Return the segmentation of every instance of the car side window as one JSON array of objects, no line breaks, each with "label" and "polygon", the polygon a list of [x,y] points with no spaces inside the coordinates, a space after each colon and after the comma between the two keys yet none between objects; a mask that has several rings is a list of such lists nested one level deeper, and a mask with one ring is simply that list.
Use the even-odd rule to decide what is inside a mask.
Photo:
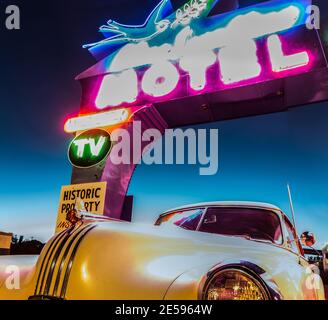
[{"label": "car side window", "polygon": [[285,223],[287,232],[287,240],[289,248],[295,253],[298,254],[302,253],[300,251],[299,242],[294,228],[286,218],[284,219]]}]

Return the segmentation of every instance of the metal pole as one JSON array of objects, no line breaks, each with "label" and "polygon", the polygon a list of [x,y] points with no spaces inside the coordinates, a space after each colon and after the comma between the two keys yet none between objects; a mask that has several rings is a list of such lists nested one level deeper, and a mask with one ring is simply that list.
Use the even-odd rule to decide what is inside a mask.
[{"label": "metal pole", "polygon": [[288,194],[289,197],[290,207],[292,214],[293,221],[294,227],[297,233],[297,228],[296,224],[295,213],[293,203],[291,189],[289,184],[287,184]]}]

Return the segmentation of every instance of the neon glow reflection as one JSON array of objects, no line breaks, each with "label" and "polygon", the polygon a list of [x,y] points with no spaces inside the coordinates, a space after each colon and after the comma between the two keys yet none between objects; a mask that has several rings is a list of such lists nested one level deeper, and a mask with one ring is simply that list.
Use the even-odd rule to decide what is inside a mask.
[{"label": "neon glow reflection", "polygon": [[[184,78],[188,77],[188,95],[199,92],[234,86],[245,85],[256,82],[262,82],[274,78],[273,74],[300,68],[310,64],[312,56],[307,50],[283,50],[282,42],[284,37],[283,32],[290,31],[304,21],[305,8],[301,6],[288,4],[281,6],[281,1],[279,7],[271,10],[262,11],[254,8],[250,11],[237,14],[217,28],[209,28],[204,32],[193,25],[186,26],[182,24],[177,32],[172,44],[150,45],[151,41],[129,42],[115,53],[106,63],[106,69],[109,74],[104,76],[95,101],[96,107],[100,109],[119,106],[125,103],[132,104],[150,98],[176,97],[176,93],[184,82]],[[258,39],[267,39],[267,56],[263,57],[264,53],[259,51]],[[214,86],[209,84],[208,71],[213,66],[217,67]],[[268,66],[262,61],[270,61],[271,70],[265,70]]]}]

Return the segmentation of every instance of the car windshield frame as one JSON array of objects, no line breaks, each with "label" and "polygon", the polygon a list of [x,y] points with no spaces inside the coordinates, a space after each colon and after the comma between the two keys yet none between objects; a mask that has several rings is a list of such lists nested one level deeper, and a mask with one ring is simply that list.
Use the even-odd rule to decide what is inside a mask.
[{"label": "car windshield frame", "polygon": [[[197,210],[203,210],[203,212],[197,227],[194,231],[202,232],[203,233],[212,234],[230,237],[238,237],[247,239],[253,241],[268,243],[280,247],[284,246],[285,240],[285,236],[282,222],[281,217],[277,211],[273,209],[269,208],[262,207],[242,206],[219,206],[221,205],[215,206],[208,206],[190,207],[183,209],[173,210],[164,214],[160,216],[156,222],[156,225],[159,226],[161,225],[161,221],[166,217],[173,214],[179,214],[182,212]],[[239,209],[250,210],[265,211],[276,216],[278,221],[281,235],[280,241],[273,241],[266,239],[260,239],[249,237],[245,235],[227,235],[219,233],[213,233],[201,231],[201,226],[202,226],[207,213],[209,209]],[[175,227],[184,229],[183,228],[175,224]],[[168,224],[173,226],[173,224]],[[262,213],[265,214],[267,213]]]}]

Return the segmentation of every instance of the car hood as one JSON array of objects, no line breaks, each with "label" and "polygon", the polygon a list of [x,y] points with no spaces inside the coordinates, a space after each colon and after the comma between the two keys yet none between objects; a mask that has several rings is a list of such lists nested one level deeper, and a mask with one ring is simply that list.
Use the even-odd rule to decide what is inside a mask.
[{"label": "car hood", "polygon": [[[277,254],[287,252],[282,248],[266,243],[252,241],[241,238],[216,235],[184,230],[180,228],[159,227],[141,224],[114,222],[100,222],[84,239],[73,262],[73,267],[67,292],[67,298],[78,299],[85,297],[92,299],[92,292],[105,292],[97,298],[124,299],[162,299],[170,286],[179,276],[196,268],[207,270],[221,263],[240,260],[265,263],[269,265],[273,263],[273,257],[277,258]],[[74,289],[83,283],[83,288],[80,287],[78,292]]]}]

